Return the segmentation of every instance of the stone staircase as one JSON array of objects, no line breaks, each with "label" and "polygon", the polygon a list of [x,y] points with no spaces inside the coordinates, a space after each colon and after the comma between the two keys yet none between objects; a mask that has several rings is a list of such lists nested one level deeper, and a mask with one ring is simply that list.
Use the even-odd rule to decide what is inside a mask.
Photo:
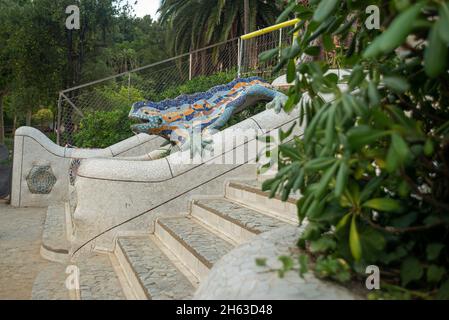
[{"label": "stone staircase", "polygon": [[[297,197],[293,197],[286,202],[277,199],[269,199],[267,194],[261,191],[261,181],[231,181],[226,184],[224,196],[212,198],[197,198],[192,201],[189,214],[159,218],[155,223],[154,234],[119,237],[113,253],[95,252],[92,256],[79,261],[69,263],[68,248],[71,236],[70,205],[56,205],[48,208],[41,252],[44,257],[58,263],[43,271],[36,281],[33,291],[33,298],[38,299],[99,299],[191,299],[200,283],[206,278],[210,270],[217,261],[238,245],[246,242],[256,235],[290,224],[297,225],[296,204]],[[69,294],[61,282],[61,267],[74,264],[79,268],[79,289]],[[62,273],[62,278],[68,277]]]}]

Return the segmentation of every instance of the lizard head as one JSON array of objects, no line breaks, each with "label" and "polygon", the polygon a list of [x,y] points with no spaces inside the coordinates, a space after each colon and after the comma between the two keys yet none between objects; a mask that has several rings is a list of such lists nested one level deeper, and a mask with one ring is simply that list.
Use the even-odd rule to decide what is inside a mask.
[{"label": "lizard head", "polygon": [[151,130],[157,129],[161,127],[165,122],[162,117],[159,110],[150,107],[141,102],[138,102],[133,105],[128,117],[141,123],[139,123],[131,126],[131,130],[136,133],[151,133]]}]

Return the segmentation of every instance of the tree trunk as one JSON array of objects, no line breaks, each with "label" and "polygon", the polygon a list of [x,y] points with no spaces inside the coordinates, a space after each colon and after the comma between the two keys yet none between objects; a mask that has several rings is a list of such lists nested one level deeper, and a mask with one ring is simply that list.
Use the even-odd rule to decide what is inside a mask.
[{"label": "tree trunk", "polygon": [[13,124],[12,133],[14,137],[15,133],[17,126],[17,115],[14,111],[13,120]]},{"label": "tree trunk", "polygon": [[4,113],[3,106],[3,95],[4,94],[0,93],[0,144],[4,144],[5,142],[4,118],[3,113]]},{"label": "tree trunk", "polygon": [[32,115],[32,111],[31,110],[27,110],[26,115],[26,126],[31,126]]},{"label": "tree trunk", "polygon": [[244,33],[247,34],[251,32],[250,29],[250,10],[249,1],[251,0],[244,0]]}]

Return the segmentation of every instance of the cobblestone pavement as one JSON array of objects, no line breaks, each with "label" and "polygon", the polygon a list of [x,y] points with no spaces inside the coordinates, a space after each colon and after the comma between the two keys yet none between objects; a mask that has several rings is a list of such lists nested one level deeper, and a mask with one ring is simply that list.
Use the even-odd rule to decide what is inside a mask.
[{"label": "cobblestone pavement", "polygon": [[46,267],[49,263],[40,256],[40,249],[43,225],[45,220],[46,210],[33,208],[31,209],[18,209],[10,207],[3,203],[0,203],[0,299],[30,299],[34,281],[39,272]]}]

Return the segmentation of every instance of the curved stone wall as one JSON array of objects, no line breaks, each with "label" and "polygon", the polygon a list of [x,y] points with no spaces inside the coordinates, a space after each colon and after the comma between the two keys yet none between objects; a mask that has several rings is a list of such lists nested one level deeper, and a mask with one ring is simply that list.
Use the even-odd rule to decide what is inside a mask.
[{"label": "curved stone wall", "polygon": [[143,134],[137,135],[104,149],[79,149],[63,147],[56,145],[43,133],[33,127],[20,127],[15,133],[11,205],[18,207],[45,207],[52,203],[68,200],[69,174],[70,165],[73,159],[82,159],[96,157],[129,157],[142,155],[158,148],[164,140],[159,137]]}]

